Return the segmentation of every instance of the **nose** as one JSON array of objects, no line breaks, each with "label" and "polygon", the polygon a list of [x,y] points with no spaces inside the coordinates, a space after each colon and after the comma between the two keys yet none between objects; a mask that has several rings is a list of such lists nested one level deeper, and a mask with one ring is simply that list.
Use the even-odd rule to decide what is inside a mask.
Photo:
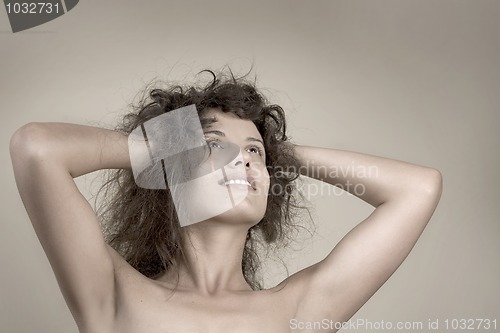
[{"label": "nose", "polygon": [[246,168],[249,168],[250,166],[250,158],[249,153],[245,151],[240,149],[240,151],[242,158],[238,158],[234,165],[234,166],[238,166],[244,163]]},{"label": "nose", "polygon": [[[244,163],[243,162],[242,160],[238,160],[235,164],[235,166],[238,166]],[[246,167],[250,167],[250,162],[248,161],[246,161],[245,164]]]}]

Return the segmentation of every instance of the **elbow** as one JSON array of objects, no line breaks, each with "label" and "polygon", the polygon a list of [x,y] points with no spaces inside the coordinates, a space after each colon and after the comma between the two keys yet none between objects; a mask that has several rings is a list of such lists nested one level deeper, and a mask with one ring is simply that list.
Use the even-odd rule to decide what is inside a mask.
[{"label": "elbow", "polygon": [[443,178],[441,173],[439,170],[432,168],[426,168],[424,175],[420,184],[421,184],[422,192],[437,204],[440,198],[442,193],[443,183]]},{"label": "elbow", "polygon": [[37,123],[33,122],[24,125],[15,131],[10,140],[9,147],[11,158],[14,162],[17,160],[35,159],[41,156],[44,139],[46,135],[44,127],[42,123]]}]

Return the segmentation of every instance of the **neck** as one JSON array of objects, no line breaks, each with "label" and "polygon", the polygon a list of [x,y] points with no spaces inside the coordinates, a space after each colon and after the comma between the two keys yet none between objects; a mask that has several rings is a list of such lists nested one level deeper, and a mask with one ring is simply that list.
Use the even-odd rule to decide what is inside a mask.
[{"label": "neck", "polygon": [[178,257],[178,271],[170,271],[161,276],[158,280],[176,283],[178,274],[178,287],[196,292],[203,295],[213,295],[226,292],[245,291],[252,291],[245,279],[242,270],[242,257],[248,229],[248,225],[234,225],[230,227],[226,224],[209,221],[204,222],[184,227],[185,235],[183,242],[184,256]]}]

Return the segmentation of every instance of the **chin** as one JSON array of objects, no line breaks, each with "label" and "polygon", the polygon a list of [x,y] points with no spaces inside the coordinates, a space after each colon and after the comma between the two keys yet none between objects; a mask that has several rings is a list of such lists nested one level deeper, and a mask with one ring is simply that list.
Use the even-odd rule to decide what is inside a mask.
[{"label": "chin", "polygon": [[261,221],[265,214],[266,203],[264,203],[263,207],[256,207],[256,205],[245,200],[239,204],[235,207],[211,219],[220,222],[235,225],[233,224],[242,225],[248,225],[249,228],[255,225]]}]

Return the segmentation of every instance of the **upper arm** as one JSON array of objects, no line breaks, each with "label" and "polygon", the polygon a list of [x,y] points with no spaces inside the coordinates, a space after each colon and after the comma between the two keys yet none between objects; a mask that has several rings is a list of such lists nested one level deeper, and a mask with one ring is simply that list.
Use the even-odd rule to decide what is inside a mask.
[{"label": "upper arm", "polygon": [[382,204],[374,210],[370,216],[356,226],[341,240],[324,260],[302,271],[291,279],[297,287],[298,305],[297,316],[304,316],[303,320],[310,320],[321,317],[342,322],[346,321],[378,290],[400,265],[410,252],[433,214],[441,193],[441,174],[436,170],[428,169],[428,183],[422,184],[421,188],[401,195],[400,197]]},{"label": "upper arm", "polygon": [[15,177],[19,192],[35,231],[52,267],[63,295],[77,323],[81,323],[108,318],[114,313],[114,268],[95,213],[85,198],[78,189],[70,173],[55,161],[50,160],[50,154],[45,154],[35,140],[41,139],[35,133],[21,130],[16,133],[11,140],[10,148]]}]

